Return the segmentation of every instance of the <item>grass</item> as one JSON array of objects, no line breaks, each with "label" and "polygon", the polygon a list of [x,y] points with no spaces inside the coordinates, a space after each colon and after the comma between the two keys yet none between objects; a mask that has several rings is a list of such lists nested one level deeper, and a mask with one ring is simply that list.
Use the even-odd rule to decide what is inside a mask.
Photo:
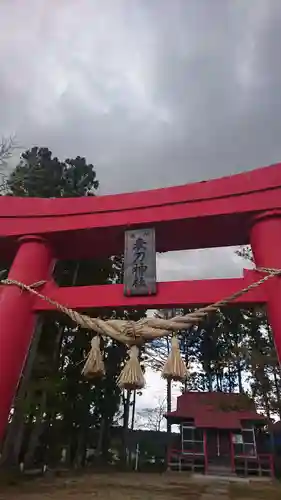
[{"label": "grass", "polygon": [[260,500],[265,500],[266,498],[269,500],[281,500],[281,484],[277,482],[256,482],[252,481],[250,484],[232,483],[229,487],[229,496],[230,500],[253,500],[251,499]]}]

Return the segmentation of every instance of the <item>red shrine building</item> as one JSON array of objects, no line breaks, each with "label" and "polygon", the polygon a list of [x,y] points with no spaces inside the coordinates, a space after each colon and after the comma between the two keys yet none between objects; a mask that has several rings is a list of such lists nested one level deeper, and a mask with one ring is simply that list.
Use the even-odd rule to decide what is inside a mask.
[{"label": "red shrine building", "polygon": [[177,398],[177,410],[165,415],[171,425],[176,424],[180,426],[180,434],[172,434],[167,456],[168,469],[172,470],[185,471],[189,470],[205,474],[251,476],[249,475],[266,476],[273,476],[273,455],[268,450],[268,440],[264,429],[267,423],[267,419],[256,411],[254,402],[244,394],[215,392],[210,393],[198,392],[187,392]]}]

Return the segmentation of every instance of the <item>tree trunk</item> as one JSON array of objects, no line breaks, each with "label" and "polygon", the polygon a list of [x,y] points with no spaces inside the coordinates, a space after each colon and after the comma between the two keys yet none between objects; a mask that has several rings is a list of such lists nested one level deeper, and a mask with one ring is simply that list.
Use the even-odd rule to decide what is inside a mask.
[{"label": "tree trunk", "polygon": [[105,425],[105,420],[103,417],[100,424],[99,434],[98,435],[96,451],[96,455],[99,456],[102,454],[103,444],[103,437]]},{"label": "tree trunk", "polygon": [[62,448],[58,442],[58,448],[54,442],[56,438],[54,435],[54,430],[56,418],[57,411],[53,410],[48,412],[46,416],[45,423],[45,428],[46,430],[44,434],[45,439],[44,440],[43,463],[53,468],[61,459]]},{"label": "tree trunk", "polygon": [[280,371],[279,366],[274,366],[273,369],[274,382],[276,395],[276,399],[277,401],[279,418],[281,419],[281,402],[280,385],[280,381],[278,381],[277,373],[280,374]]},{"label": "tree trunk", "polygon": [[43,417],[46,410],[47,397],[47,393],[44,389],[41,394],[38,412],[36,418],[31,434],[28,445],[28,449],[24,457],[24,468],[28,468],[32,466],[34,462],[34,458],[37,447],[38,446],[40,437],[44,429]]},{"label": "tree trunk", "polygon": [[217,391],[220,391],[219,376],[218,372],[216,372],[216,379]]},{"label": "tree trunk", "polygon": [[203,368],[205,372],[207,379],[208,390],[209,392],[213,392],[213,379],[211,367],[209,362],[203,364]]},{"label": "tree trunk", "polygon": [[78,435],[76,452],[74,462],[74,464],[76,468],[80,468],[84,466],[86,461],[87,449],[87,424],[85,423],[81,428],[79,431]]},{"label": "tree trunk", "polygon": [[255,375],[258,382],[260,386],[260,392],[262,397],[264,409],[268,420],[269,418],[270,420],[271,416],[269,395],[269,389],[267,381],[268,380],[265,374],[265,372],[263,368],[257,368],[256,371]]},{"label": "tree trunk", "polygon": [[271,416],[270,406],[269,404],[269,400],[267,392],[263,392],[263,397],[265,409],[265,412],[268,420],[270,420]]},{"label": "tree trunk", "polygon": [[102,458],[105,464],[106,463],[107,463],[109,458],[110,438],[110,429],[112,422],[108,417],[104,417],[104,422],[102,436]]},{"label": "tree trunk", "polygon": [[238,360],[237,365],[237,369],[238,383],[239,393],[242,394],[244,393],[242,378],[242,373],[240,360]]},{"label": "tree trunk", "polygon": [[135,418],[136,402],[136,390],[134,390],[133,395],[132,409],[131,424],[131,429],[133,432],[134,428]]},{"label": "tree trunk", "polygon": [[[166,388],[166,405],[167,413],[170,413],[171,411],[171,380],[167,379]],[[168,435],[168,440],[169,440],[171,432],[171,423],[169,418],[167,418],[166,426]],[[170,346],[169,339],[170,338],[166,337],[167,350],[168,356],[170,351]],[[172,312],[170,316],[173,316],[173,309]],[[169,316],[168,314],[168,318],[169,320]]]},{"label": "tree trunk", "polygon": [[[171,390],[171,380],[167,379],[166,392],[167,390],[167,413],[170,413],[171,411]],[[171,433],[171,423],[169,418],[167,418],[167,433]]]},{"label": "tree trunk", "polygon": [[231,393],[233,392],[233,387],[231,373],[230,365],[228,364],[227,370],[228,382],[228,392]]},{"label": "tree trunk", "polygon": [[122,457],[122,461],[123,465],[127,465],[128,449],[128,433],[129,419],[130,403],[131,395],[131,391],[127,390],[126,393],[126,397],[124,393],[123,396],[123,405],[124,409],[123,420],[123,436]]}]

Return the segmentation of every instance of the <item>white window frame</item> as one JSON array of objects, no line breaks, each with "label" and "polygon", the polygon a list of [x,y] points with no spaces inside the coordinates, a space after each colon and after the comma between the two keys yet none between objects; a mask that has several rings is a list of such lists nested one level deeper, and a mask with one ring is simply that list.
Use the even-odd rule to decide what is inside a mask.
[{"label": "white window frame", "polygon": [[[186,429],[193,431],[193,435],[194,437],[194,432],[197,428],[193,425],[187,424],[182,424],[181,429],[181,437],[182,449],[182,453],[186,455],[200,455],[204,456],[205,454],[205,447],[204,430],[203,432],[202,430],[203,434],[202,440],[188,439],[184,439],[184,430]],[[202,445],[202,452],[194,452],[186,450],[184,444],[186,443],[193,443],[191,444],[197,443],[201,443]]]},{"label": "white window frame", "polygon": [[[237,457],[242,457],[246,456],[255,458],[256,456],[257,458],[257,451],[256,440],[255,431],[254,427],[248,428],[245,427],[244,429],[243,427],[239,433],[242,435],[243,443],[243,455],[239,455],[235,453],[235,444],[236,444],[233,440],[234,452],[234,456]],[[253,437],[253,441],[251,442],[245,442],[243,437],[243,432],[251,432]],[[245,453],[245,445],[252,445],[254,448],[254,453],[253,455],[249,455]],[[234,433],[233,435],[238,434],[238,433]]]}]

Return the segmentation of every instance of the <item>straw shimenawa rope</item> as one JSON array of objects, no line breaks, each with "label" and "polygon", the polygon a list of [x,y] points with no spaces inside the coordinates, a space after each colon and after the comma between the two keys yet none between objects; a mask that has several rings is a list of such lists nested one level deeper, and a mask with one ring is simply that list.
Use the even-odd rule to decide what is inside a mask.
[{"label": "straw shimenawa rope", "polygon": [[[256,288],[272,278],[281,275],[281,269],[263,268],[256,268],[257,272],[268,273],[264,277],[226,298],[215,303],[197,310],[184,316],[177,316],[171,319],[147,318],[135,322],[123,320],[103,320],[99,318],[94,318],[81,314],[74,310],[62,305],[50,298],[38,292],[38,288],[46,282],[43,281],[28,285],[15,280],[7,279],[1,280],[0,284],[10,286],[17,286],[23,291],[27,291],[52,305],[58,310],[67,315],[74,322],[83,328],[94,330],[97,335],[92,341],[92,345],[83,370],[83,375],[92,377],[104,374],[104,366],[99,346],[99,337],[103,335],[130,346],[130,356],[118,380],[119,386],[123,388],[143,388],[144,380],[138,357],[139,351],[137,346],[141,346],[145,342],[166,336],[173,332],[185,329],[194,324],[200,323],[209,313],[214,312],[251,290]],[[171,352],[163,371],[163,376],[172,379],[185,379],[188,372],[181,358],[177,339],[173,338]]]}]

